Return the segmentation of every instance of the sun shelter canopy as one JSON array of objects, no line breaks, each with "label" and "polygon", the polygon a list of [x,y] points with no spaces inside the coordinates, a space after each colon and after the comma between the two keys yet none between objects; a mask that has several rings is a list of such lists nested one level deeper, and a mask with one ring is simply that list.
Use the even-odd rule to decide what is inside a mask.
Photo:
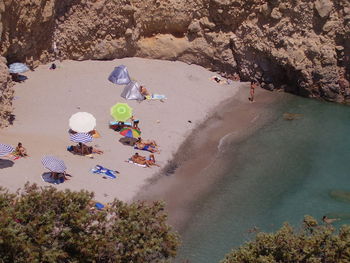
[{"label": "sun shelter canopy", "polygon": [[131,80],[126,66],[122,65],[115,67],[115,68],[111,74],[109,75],[108,80],[112,82],[113,83],[120,85],[128,84]]},{"label": "sun shelter canopy", "polygon": [[141,101],[145,99],[145,98],[140,92],[140,87],[138,83],[136,82],[131,81],[130,83],[125,86],[123,92],[122,90],[121,97],[122,97],[129,100],[136,100]]},{"label": "sun shelter canopy", "polygon": [[9,67],[9,73],[15,74],[22,73],[23,73],[29,70],[28,66],[22,63],[12,63]]}]

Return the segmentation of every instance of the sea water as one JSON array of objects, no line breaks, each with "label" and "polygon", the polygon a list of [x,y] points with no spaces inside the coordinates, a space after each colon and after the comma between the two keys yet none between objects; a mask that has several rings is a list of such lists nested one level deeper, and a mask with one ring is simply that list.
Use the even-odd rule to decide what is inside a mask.
[{"label": "sea water", "polygon": [[[275,231],[281,227],[285,221],[296,227],[301,225],[304,215],[310,215],[316,218],[320,222],[323,215],[343,218],[335,225],[350,224],[350,193],[350,170],[350,107],[333,103],[322,102],[298,97],[293,97],[275,111],[276,118],[267,124],[243,142],[230,144],[226,138],[225,142],[230,145],[231,150],[226,147],[225,156],[232,156],[233,160],[228,160],[226,164],[230,169],[211,188],[210,192],[204,197],[194,203],[191,219],[182,231],[182,246],[175,262],[210,263],[219,262],[232,248],[236,248],[255,237],[251,232],[252,228],[267,232]],[[298,114],[294,120],[285,120],[282,115],[287,112]]]}]

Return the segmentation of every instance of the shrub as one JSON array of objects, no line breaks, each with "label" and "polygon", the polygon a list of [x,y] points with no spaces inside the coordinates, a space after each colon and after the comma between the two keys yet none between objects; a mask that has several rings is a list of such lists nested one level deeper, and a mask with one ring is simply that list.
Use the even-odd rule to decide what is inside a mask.
[{"label": "shrub", "polygon": [[162,262],[175,256],[178,245],[178,237],[166,223],[167,215],[163,212],[164,206],[160,201],[149,204],[142,202],[136,202],[129,204],[115,200],[111,203],[108,209],[100,211],[90,209],[94,194],[86,191],[73,192],[69,190],[59,191],[52,187],[41,187],[26,184],[22,191],[12,195],[6,189],[0,188],[0,262],[91,262]]},{"label": "shrub", "polygon": [[329,225],[319,225],[315,219],[307,215],[304,219],[304,223],[300,230],[296,230],[286,223],[285,225],[275,233],[258,233],[254,241],[247,243],[239,248],[234,250],[226,256],[222,263],[268,263],[272,262],[291,263],[325,263],[350,262],[350,230],[349,226],[344,226],[337,232]]}]

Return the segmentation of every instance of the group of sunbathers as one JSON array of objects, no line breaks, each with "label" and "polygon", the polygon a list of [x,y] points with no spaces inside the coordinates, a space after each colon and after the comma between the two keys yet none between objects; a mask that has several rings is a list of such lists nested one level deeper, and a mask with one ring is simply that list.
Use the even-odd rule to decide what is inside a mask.
[{"label": "group of sunbathers", "polygon": [[[126,145],[134,146],[134,149],[148,151],[152,153],[160,153],[157,143],[153,140],[145,140],[140,137],[136,139],[136,138],[131,137],[133,138],[124,137],[119,141]],[[120,122],[116,122],[110,123],[110,128],[114,130],[119,132],[120,131],[124,128],[132,128],[140,131],[140,129],[138,125],[139,124],[139,120],[135,119],[133,115],[131,118],[131,123]],[[148,167],[153,165],[157,165],[155,162],[155,158],[153,154],[150,155],[149,158],[142,156],[137,153],[128,159],[136,164],[145,165]],[[148,90],[144,89],[143,91],[145,92]]]}]

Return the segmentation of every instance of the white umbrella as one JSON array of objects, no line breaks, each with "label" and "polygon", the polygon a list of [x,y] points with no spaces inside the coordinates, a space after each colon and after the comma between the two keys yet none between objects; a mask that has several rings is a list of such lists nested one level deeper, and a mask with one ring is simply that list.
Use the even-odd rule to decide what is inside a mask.
[{"label": "white umbrella", "polygon": [[95,117],[91,114],[86,112],[77,112],[70,117],[69,122],[69,127],[74,131],[80,133],[86,133],[91,131],[94,130],[94,129],[96,125],[96,121]]}]

